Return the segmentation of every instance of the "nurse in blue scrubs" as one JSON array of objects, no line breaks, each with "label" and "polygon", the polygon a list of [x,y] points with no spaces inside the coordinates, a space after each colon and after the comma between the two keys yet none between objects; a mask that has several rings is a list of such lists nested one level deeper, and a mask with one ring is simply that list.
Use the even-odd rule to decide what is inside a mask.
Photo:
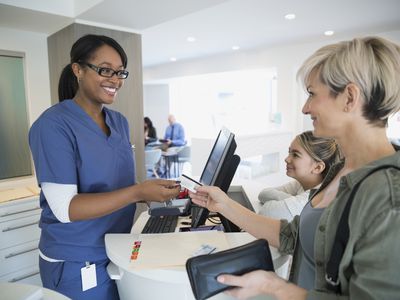
[{"label": "nurse in blue scrubs", "polygon": [[129,73],[126,69],[127,57],[121,46],[114,40],[106,36],[86,35],[75,42],[70,52],[71,62],[63,70],[59,84],[59,103],[46,110],[33,124],[29,133],[29,140],[35,166],[38,183],[42,188],[40,198],[42,213],[40,222],[41,236],[39,245],[41,278],[44,287],[55,290],[73,299],[119,299],[115,283],[109,277],[105,268],[109,262],[105,250],[104,237],[105,233],[126,233],[130,232],[137,201],[165,201],[178,195],[180,188],[175,181],[165,180],[151,180],[139,184],[135,182],[135,167],[129,135],[128,123],[125,117],[118,112],[108,109],[105,105],[112,104]]}]

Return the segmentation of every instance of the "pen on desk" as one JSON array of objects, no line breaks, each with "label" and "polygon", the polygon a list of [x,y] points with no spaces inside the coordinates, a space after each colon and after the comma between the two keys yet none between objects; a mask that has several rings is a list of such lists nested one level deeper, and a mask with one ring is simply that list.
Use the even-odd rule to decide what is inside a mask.
[{"label": "pen on desk", "polygon": [[213,253],[216,249],[216,247],[214,247],[214,248],[210,250],[208,254],[209,254]]}]

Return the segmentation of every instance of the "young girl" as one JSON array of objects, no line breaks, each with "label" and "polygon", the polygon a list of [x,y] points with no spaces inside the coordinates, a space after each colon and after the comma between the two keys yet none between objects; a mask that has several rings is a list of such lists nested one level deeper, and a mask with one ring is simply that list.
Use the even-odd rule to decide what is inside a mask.
[{"label": "young girl", "polygon": [[295,215],[299,215],[307,202],[310,190],[318,187],[325,177],[331,166],[340,161],[340,152],[337,144],[333,139],[314,137],[311,131],[306,131],[295,137],[290,146],[288,155],[285,159],[287,176],[295,179],[281,186],[272,188],[267,188],[261,191],[258,197],[263,206],[258,213],[262,215],[282,219],[292,220]]}]

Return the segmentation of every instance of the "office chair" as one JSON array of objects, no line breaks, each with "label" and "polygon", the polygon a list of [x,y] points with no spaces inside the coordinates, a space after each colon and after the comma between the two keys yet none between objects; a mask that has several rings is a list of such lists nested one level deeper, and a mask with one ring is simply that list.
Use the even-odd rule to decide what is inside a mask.
[{"label": "office chair", "polygon": [[146,172],[148,171],[146,170],[151,170],[152,174],[153,175],[157,178],[159,178],[159,174],[157,172],[157,168],[159,161],[160,161],[162,152],[161,149],[154,149],[150,150],[145,150],[145,162]]},{"label": "office chair", "polygon": [[191,147],[186,145],[181,148],[178,153],[178,160],[179,172],[179,176],[182,172],[184,163],[186,162],[190,163],[191,159]]}]

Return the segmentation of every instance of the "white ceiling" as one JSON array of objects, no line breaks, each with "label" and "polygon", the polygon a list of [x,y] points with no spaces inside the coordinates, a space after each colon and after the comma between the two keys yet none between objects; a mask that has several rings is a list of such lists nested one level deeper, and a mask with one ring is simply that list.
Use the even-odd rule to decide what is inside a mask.
[{"label": "white ceiling", "polygon": [[[0,27],[4,27],[50,34],[54,33],[70,23],[75,22],[128,31],[142,34],[143,62],[144,67],[168,63],[171,56],[181,60],[195,58],[234,51],[230,48],[235,45],[241,46],[238,51],[260,47],[273,46],[326,39],[322,33],[327,30],[335,30],[335,37],[357,34],[371,34],[400,29],[400,0],[394,0],[187,0],[34,0],[0,0]],[[296,13],[296,19],[291,21],[285,20],[284,15],[289,13]],[[191,43],[186,41],[187,36],[194,36],[197,40]]]}]

